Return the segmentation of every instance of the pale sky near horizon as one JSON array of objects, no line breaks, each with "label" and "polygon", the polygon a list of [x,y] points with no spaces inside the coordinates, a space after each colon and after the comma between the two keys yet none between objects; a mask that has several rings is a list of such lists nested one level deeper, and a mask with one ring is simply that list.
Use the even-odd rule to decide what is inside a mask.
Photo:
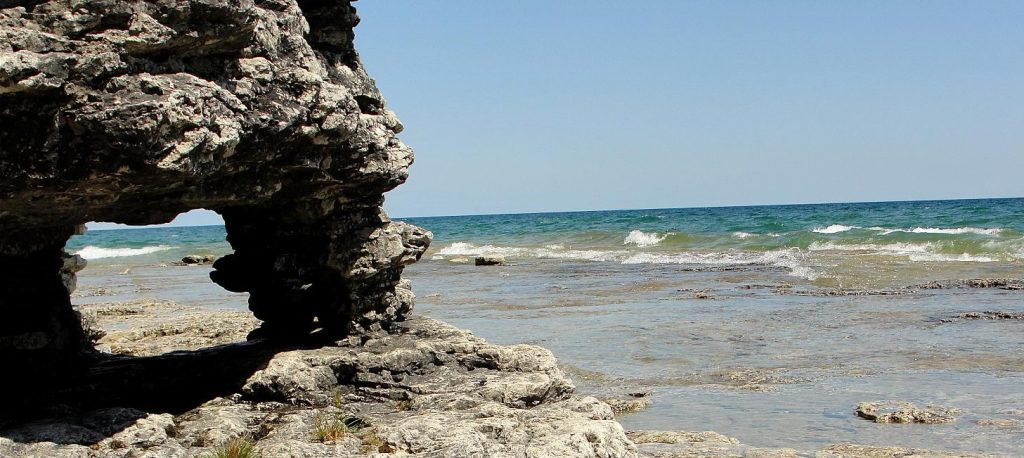
[{"label": "pale sky near horizon", "polygon": [[[363,20],[356,30],[356,44],[366,67],[406,127],[400,138],[417,151],[409,182],[388,194],[386,208],[396,217],[577,210],[1024,196],[1024,26],[1024,1],[874,1],[842,2],[673,1],[474,1],[361,0],[355,4]],[[216,215],[200,214],[178,224],[216,224]]]}]

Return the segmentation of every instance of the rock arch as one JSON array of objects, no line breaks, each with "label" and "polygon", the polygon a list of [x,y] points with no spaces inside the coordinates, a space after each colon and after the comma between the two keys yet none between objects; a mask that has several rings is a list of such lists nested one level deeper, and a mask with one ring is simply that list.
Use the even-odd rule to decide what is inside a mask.
[{"label": "rock arch", "polygon": [[335,334],[385,325],[412,309],[413,294],[400,280],[402,268],[420,257],[432,238],[428,231],[389,219],[382,208],[383,193],[404,182],[414,155],[396,136],[403,129],[359,61],[352,39],[358,16],[348,0],[169,0],[121,1],[115,0],[0,1],[0,313],[0,363],[29,369],[76,356],[87,348],[67,294],[78,264],[62,250],[66,240],[90,219],[137,225],[167,222],[182,211],[203,207],[222,213],[234,254],[217,261],[212,279],[229,290],[250,292],[250,308],[264,323],[258,335],[293,335],[321,327]]}]

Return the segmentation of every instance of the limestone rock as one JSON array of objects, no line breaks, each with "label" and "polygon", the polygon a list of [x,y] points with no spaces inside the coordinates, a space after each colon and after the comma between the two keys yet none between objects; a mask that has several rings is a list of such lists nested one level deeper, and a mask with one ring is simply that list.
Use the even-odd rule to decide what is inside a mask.
[{"label": "limestone rock", "polygon": [[634,413],[648,408],[652,402],[649,392],[638,392],[636,393],[629,393],[629,398],[625,399],[619,398],[603,398],[602,401],[608,404],[616,414]]},{"label": "limestone rock", "polygon": [[481,266],[504,265],[506,262],[505,258],[501,256],[477,256],[475,259],[475,266]]},{"label": "limestone rock", "polygon": [[982,455],[951,453],[913,448],[901,447],[885,447],[849,444],[833,444],[826,447],[815,456],[822,458],[845,458],[849,457],[864,458],[891,458],[895,457],[906,458],[972,458],[984,456]]},{"label": "limestone rock", "polygon": [[910,403],[894,401],[876,401],[859,403],[856,409],[856,416],[879,423],[949,423],[955,421],[955,415],[958,410],[940,406],[928,406],[922,409]]},{"label": "limestone rock", "polygon": [[[594,398],[577,396],[571,381],[562,373],[550,351],[529,345],[495,346],[467,332],[430,319],[414,318],[397,325],[393,333],[371,333],[319,348],[299,349],[274,354],[263,369],[253,374],[238,393],[213,399],[176,417],[123,408],[102,409],[88,414],[43,421],[0,432],[0,455],[25,457],[35,453],[62,456],[200,456],[212,454],[217,446],[239,437],[252,437],[261,456],[327,457],[332,456],[368,456],[383,452],[404,456],[636,457],[636,447],[613,418],[612,408]],[[318,439],[317,429],[334,419],[358,418],[357,427],[340,431],[330,440]]]},{"label": "limestone rock", "polygon": [[[222,214],[233,252],[215,261],[212,279],[231,291],[250,293],[249,306],[264,327],[252,337],[296,337],[320,328],[338,335],[369,329],[385,329],[414,306],[411,290],[397,287],[403,267],[419,259],[432,237],[430,232],[392,220],[382,211],[383,193],[406,181],[413,151],[396,137],[403,128],[366,72],[353,45],[357,13],[348,0],[307,1],[169,0],[113,2],[106,0],[45,0],[26,2],[0,2],[0,290],[4,291],[5,326],[0,330],[0,365],[22,368],[26,389],[46,382],[45,370],[89,348],[67,298],[84,260],[62,252],[67,239],[92,220],[141,225],[167,222],[183,211],[204,207]],[[205,263],[213,259],[189,257],[184,263]]]},{"label": "limestone rock", "polygon": [[983,311],[979,312],[969,312],[959,313],[950,318],[942,320],[944,322],[951,322],[961,320],[1024,320],[1024,313],[1019,312],[999,311]]},{"label": "limestone rock", "polygon": [[186,255],[181,259],[181,263],[185,265],[196,265],[211,264],[217,259],[216,256],[208,255]]}]

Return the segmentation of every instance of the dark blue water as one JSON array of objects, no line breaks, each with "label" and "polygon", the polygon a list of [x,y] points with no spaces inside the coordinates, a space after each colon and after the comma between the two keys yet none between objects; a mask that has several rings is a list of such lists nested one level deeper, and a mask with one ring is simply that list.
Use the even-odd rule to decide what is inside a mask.
[{"label": "dark blue water", "polygon": [[[759,235],[770,235],[776,239],[770,246],[807,246],[815,238],[813,230],[838,225],[860,228],[881,228],[898,230],[974,228],[1004,230],[1009,237],[1024,235],[1024,198],[994,199],[792,205],[602,211],[410,218],[410,222],[434,230],[438,242],[447,243],[460,241],[489,243],[495,241],[541,244],[559,242],[571,242],[622,241],[622,236],[634,230],[649,232],[684,234],[704,239],[731,238],[738,232]],[[868,235],[868,231],[861,231],[861,235]]]}]

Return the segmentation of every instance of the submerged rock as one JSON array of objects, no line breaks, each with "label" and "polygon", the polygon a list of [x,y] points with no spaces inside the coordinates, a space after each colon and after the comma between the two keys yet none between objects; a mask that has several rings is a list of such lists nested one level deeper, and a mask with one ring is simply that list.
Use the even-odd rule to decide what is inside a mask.
[{"label": "submerged rock", "polygon": [[625,414],[638,412],[647,408],[651,405],[652,401],[648,398],[630,399],[608,398],[601,398],[602,401],[609,405],[616,414]]},{"label": "submerged rock", "polygon": [[916,448],[902,447],[893,447],[847,444],[832,444],[815,454],[815,458],[974,458],[989,457],[993,455],[977,454],[950,453]]},{"label": "submerged rock", "polygon": [[949,280],[943,281],[932,281],[925,284],[907,287],[910,289],[937,289],[960,288],[995,288],[1007,290],[1020,290],[1024,289],[1024,279],[1004,278],[977,278],[975,279]]},{"label": "submerged rock", "polygon": [[477,256],[475,259],[475,266],[482,266],[503,265],[507,262],[503,256]]},{"label": "submerged rock", "polygon": [[[548,350],[530,345],[495,346],[465,331],[434,320],[413,318],[395,327],[391,333],[368,332],[316,348],[291,348],[266,354],[267,360],[249,372],[233,390],[207,398],[172,416],[166,407],[141,408],[118,405],[115,398],[76,414],[62,414],[24,424],[0,426],[0,457],[41,456],[102,457],[156,456],[171,457],[213,456],[229,444],[248,444],[263,457],[406,456],[433,457],[466,456],[565,457],[835,457],[960,456],[922,450],[837,444],[817,451],[753,447],[713,431],[625,431],[614,419],[611,406],[594,398],[578,394]],[[101,347],[116,341],[144,357],[116,357],[129,363],[113,376],[127,385],[143,366],[187,355],[204,355],[214,367],[228,368],[260,348],[258,342],[237,343],[257,321],[238,312],[208,312],[204,314],[166,301],[85,305],[83,309],[94,313],[110,334],[101,341]],[[145,399],[165,403],[167,391],[195,389],[220,382],[221,371],[213,371],[192,386],[155,388],[150,380]],[[633,390],[622,396],[642,401],[651,398],[648,391]],[[102,390],[92,389],[89,397],[102,396]]]},{"label": "submerged rock", "polygon": [[188,255],[181,258],[181,263],[187,265],[194,265],[211,264],[217,260],[217,257],[212,255]]},{"label": "submerged rock", "polygon": [[855,413],[859,417],[879,423],[921,423],[930,424],[955,422],[955,415],[959,410],[940,406],[928,406],[922,409],[910,403],[894,401],[875,401],[873,402],[862,402],[858,404]]},{"label": "submerged rock", "polygon": [[942,319],[941,322],[946,323],[962,320],[1024,320],[1024,312],[992,311],[982,311],[980,312],[970,312],[958,313],[950,318]]}]

